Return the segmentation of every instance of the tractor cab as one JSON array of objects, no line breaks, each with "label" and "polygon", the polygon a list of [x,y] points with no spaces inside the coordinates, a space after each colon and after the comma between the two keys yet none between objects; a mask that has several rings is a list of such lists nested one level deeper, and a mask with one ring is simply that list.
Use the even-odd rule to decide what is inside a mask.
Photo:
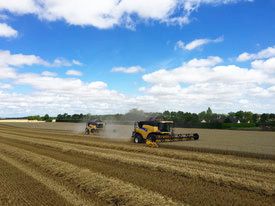
[{"label": "tractor cab", "polygon": [[160,132],[164,132],[171,133],[173,132],[173,121],[160,121],[158,125],[158,128]]}]

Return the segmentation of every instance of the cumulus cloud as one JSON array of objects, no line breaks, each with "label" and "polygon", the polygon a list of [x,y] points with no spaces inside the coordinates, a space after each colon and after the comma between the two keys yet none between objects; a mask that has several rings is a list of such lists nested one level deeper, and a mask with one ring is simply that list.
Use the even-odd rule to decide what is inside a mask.
[{"label": "cumulus cloud", "polygon": [[11,79],[16,78],[16,74],[17,75],[15,70],[13,68],[7,67],[2,67],[0,64],[0,79]]},{"label": "cumulus cloud", "polygon": [[21,14],[37,13],[38,11],[38,4],[37,6],[38,1],[30,0],[20,0],[20,3],[18,3],[18,0],[1,0],[0,3],[0,10],[4,10],[12,12],[12,13]]},{"label": "cumulus cloud", "polygon": [[51,77],[57,76],[57,73],[48,71],[44,71],[40,74],[43,76],[53,76]]},{"label": "cumulus cloud", "polygon": [[18,32],[14,29],[5,23],[0,23],[0,37],[16,37],[18,34]]},{"label": "cumulus cloud", "polygon": [[[275,80],[273,58],[262,60],[257,60],[251,63],[251,67],[247,68],[240,67],[236,65],[225,65],[220,57],[216,56],[210,56],[203,59],[192,59],[175,68],[167,69],[160,69],[143,75],[144,84],[136,95],[127,95],[115,90],[111,89],[106,82],[100,81],[84,81],[76,77],[60,77],[52,75],[45,71],[40,74],[16,72],[16,70],[10,66],[0,66],[0,116],[24,116],[30,114],[40,114],[49,113],[53,115],[60,113],[87,113],[100,114],[125,112],[134,107],[148,111],[181,110],[193,112],[201,111],[210,106],[217,112],[227,112],[237,110],[250,110],[256,112],[270,112],[274,111],[275,99]],[[17,87],[28,86],[32,88],[31,92],[25,93],[15,92]],[[16,88],[11,91],[8,89],[12,87]]]},{"label": "cumulus cloud", "polygon": [[142,72],[146,71],[141,67],[139,66],[132,66],[130,67],[117,67],[111,68],[113,69],[110,71],[115,72],[130,74]]},{"label": "cumulus cloud", "polygon": [[261,71],[254,69],[241,68],[235,65],[218,65],[222,60],[218,57],[209,57],[206,59],[193,59],[179,67],[169,70],[162,69],[145,75],[144,74],[143,78],[146,82],[154,84],[171,84],[176,85],[180,83],[196,84],[197,83],[206,83],[210,82],[230,84],[231,83],[258,83],[260,84],[268,82],[273,83],[274,79],[270,78],[267,74]]},{"label": "cumulus cloud", "polygon": [[38,56],[34,55],[17,54],[13,54],[9,51],[5,50],[0,50],[0,66],[9,66],[18,67],[23,66],[40,65],[48,67],[69,67],[75,65],[80,66],[83,64],[82,63],[76,60],[74,60],[70,61],[63,58],[56,58],[53,62],[49,62],[45,60]]},{"label": "cumulus cloud", "polygon": [[181,25],[189,23],[189,17],[193,11],[197,10],[201,5],[205,4],[214,5],[234,3],[241,1],[250,1],[248,0],[168,0],[152,0],[148,1],[144,0],[107,0],[103,1],[75,0],[68,1],[60,0],[21,0],[19,5],[17,0],[2,0],[0,3],[0,11],[4,10],[21,15],[26,14],[32,14],[36,15],[41,19],[45,19],[49,21],[63,20],[72,25],[91,26],[103,29],[110,28],[117,25],[125,26],[129,28],[133,28],[136,21],[134,16],[138,16],[138,19],[147,20],[152,20],[162,22],[169,24],[179,24]]},{"label": "cumulus cloud", "polygon": [[237,57],[237,61],[241,62],[250,60],[263,59],[269,58],[271,57],[275,57],[275,46],[271,47],[269,47],[260,51],[257,53],[249,53],[245,52],[241,54]]},{"label": "cumulus cloud", "polygon": [[0,81],[0,89],[6,89],[4,90],[12,88],[12,86],[11,85],[6,83],[1,83]]},{"label": "cumulus cloud", "polygon": [[82,76],[82,72],[81,72],[77,70],[67,70],[66,73],[67,75],[74,76]]},{"label": "cumulus cloud", "polygon": [[224,39],[222,35],[221,37],[219,37],[215,39],[206,39],[208,38],[200,39],[196,39],[186,44],[182,41],[180,40],[176,43],[175,48],[175,49],[179,48],[185,50],[194,50],[194,49],[202,47],[204,45],[206,45],[212,43],[218,43],[223,41]]},{"label": "cumulus cloud", "polygon": [[275,73],[275,57],[271,58],[270,58],[266,60],[256,60],[251,63],[252,67],[253,68],[258,70],[262,70],[268,73]]},{"label": "cumulus cloud", "polygon": [[[199,111],[203,109],[203,105],[209,105],[213,107],[217,110],[223,111],[224,109],[229,108],[232,110],[247,109],[254,111],[272,110],[275,99],[274,93],[272,93],[275,83],[275,76],[270,74],[270,70],[272,66],[273,58],[263,62],[252,63],[251,68],[242,68],[235,65],[219,65],[223,61],[218,57],[209,57],[206,59],[193,59],[185,63],[181,66],[173,69],[161,69],[148,74],[143,75],[144,81],[148,83],[148,86],[139,89],[146,94],[159,99],[162,104],[173,105],[177,108],[185,108],[189,111]],[[265,69],[256,67],[261,63],[266,65]],[[245,106],[243,99],[250,103]],[[266,85],[270,85],[270,89],[266,89]]]},{"label": "cumulus cloud", "polygon": [[44,65],[48,63],[47,62],[41,58],[37,56],[33,55],[15,54],[11,54],[11,52],[9,51],[1,51],[0,49],[0,66],[4,65],[11,66],[19,67],[20,66],[28,66],[36,64]]}]

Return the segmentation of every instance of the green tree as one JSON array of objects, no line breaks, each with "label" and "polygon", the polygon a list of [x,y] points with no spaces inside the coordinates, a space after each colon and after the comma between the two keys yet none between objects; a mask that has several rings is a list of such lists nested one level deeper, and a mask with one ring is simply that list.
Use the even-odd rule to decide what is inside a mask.
[{"label": "green tree", "polygon": [[208,107],[208,110],[207,108],[205,119],[208,123],[212,121],[212,117],[213,113],[210,107]]},{"label": "green tree", "polygon": [[45,114],[42,118],[43,121],[50,122],[52,121],[49,115],[47,114]]},{"label": "green tree", "polygon": [[206,122],[205,118],[206,120],[206,113],[207,112],[203,111],[199,113],[198,116],[200,121],[201,121],[205,120]]}]

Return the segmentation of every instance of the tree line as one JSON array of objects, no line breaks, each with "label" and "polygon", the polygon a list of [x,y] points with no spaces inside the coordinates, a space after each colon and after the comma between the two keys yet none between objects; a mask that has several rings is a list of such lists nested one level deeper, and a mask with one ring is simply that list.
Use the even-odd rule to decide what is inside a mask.
[{"label": "tree line", "polygon": [[66,113],[57,115],[56,117],[51,117],[47,114],[44,116],[31,116],[27,118],[47,121],[51,121],[54,119],[58,122],[86,122],[93,119],[100,119],[104,121],[115,123],[131,123],[134,121],[138,121],[145,120],[151,117],[159,116],[166,120],[174,121],[175,126],[182,127],[214,128],[224,129],[231,128],[259,128],[268,130],[269,129],[275,129],[275,114],[271,113],[256,114],[249,111],[243,111],[231,112],[227,114],[221,114],[212,112],[211,107],[206,110],[199,113],[194,113],[179,111],[165,111],[162,113],[155,113],[145,112],[141,110],[136,109],[132,109],[125,114],[96,115],[89,114],[73,114],[71,115]]}]

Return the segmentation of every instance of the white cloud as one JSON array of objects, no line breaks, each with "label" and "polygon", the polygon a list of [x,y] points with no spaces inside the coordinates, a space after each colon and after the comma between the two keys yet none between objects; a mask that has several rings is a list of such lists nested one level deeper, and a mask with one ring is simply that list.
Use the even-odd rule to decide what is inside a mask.
[{"label": "white cloud", "polygon": [[0,10],[5,10],[9,11],[13,13],[19,14],[23,14],[34,13],[38,12],[38,5],[35,3],[38,1],[32,0],[20,0],[20,4],[18,1],[19,0],[1,0],[0,3]]},{"label": "white cloud", "polygon": [[[110,28],[117,25],[121,25],[133,29],[135,24],[139,19],[147,21],[148,20],[153,20],[170,24],[179,24],[181,25],[189,23],[189,17],[193,11],[197,10],[201,5],[205,4],[214,5],[234,3],[241,1],[249,1],[247,0],[167,0],[152,0],[148,1],[144,0],[107,0],[103,1],[75,0],[68,1],[62,0],[21,0],[19,5],[17,0],[1,0],[0,5],[0,10],[6,10],[10,12],[23,15],[24,14],[35,14],[41,19],[45,19],[49,21],[63,20],[72,25],[91,26],[103,29]],[[133,16],[138,16],[138,20],[137,19]]]},{"label": "white cloud", "polygon": [[275,57],[271,58],[270,58],[266,60],[256,60],[251,63],[252,68],[259,70],[262,70],[268,73],[275,73]]},{"label": "white cloud", "polygon": [[40,74],[43,76],[51,76],[52,77],[57,76],[57,73],[48,71],[44,71]]},{"label": "white cloud", "polygon": [[186,44],[182,41],[180,40],[176,43],[175,48],[175,49],[178,48],[185,50],[194,50],[194,49],[202,47],[204,45],[206,45],[212,43],[218,43],[223,41],[225,39],[222,37],[222,36],[215,39],[196,39],[187,44]]},{"label": "white cloud", "polygon": [[74,65],[81,66],[82,66],[82,63],[77,60],[74,60],[70,61],[63,58],[57,58],[51,63],[47,63],[46,66],[53,67],[70,67]]},{"label": "white cloud", "polygon": [[112,70],[110,71],[114,72],[125,73],[130,74],[142,72],[146,71],[141,67],[139,66],[132,66],[130,67],[116,67],[112,68]]},{"label": "white cloud", "polygon": [[16,37],[18,34],[18,32],[14,29],[5,23],[0,23],[0,37]]},{"label": "white cloud", "polygon": [[2,67],[0,64],[0,79],[11,79],[16,78],[16,74],[17,75],[15,70],[13,68],[7,67]]},{"label": "white cloud", "polygon": [[0,89],[10,89],[12,86],[10,84],[2,83],[0,81]]},{"label": "white cloud", "polygon": [[76,76],[82,76],[82,72],[81,72],[77,70],[67,70],[66,73],[67,75]]},{"label": "white cloud", "polygon": [[11,52],[6,50],[0,50],[0,66],[11,66],[18,67],[23,66],[40,65],[48,67],[69,67],[75,65],[80,66],[83,64],[82,63],[76,60],[74,60],[70,61],[63,58],[56,58],[52,63],[45,60],[38,56],[34,55],[15,54],[11,54]]},{"label": "white cloud", "polygon": [[8,16],[4,14],[1,14],[0,12],[0,20],[7,20],[8,18]]},{"label": "white cloud", "polygon": [[269,47],[260,51],[257,53],[250,53],[252,54],[245,52],[241,54],[237,57],[237,61],[243,62],[244,61],[260,59],[266,59],[271,57],[275,57],[275,46],[271,47]]},{"label": "white cloud", "polygon": [[181,67],[176,68],[172,70],[167,70],[163,69],[147,74],[143,76],[143,79],[147,82],[155,84],[162,83],[166,85],[173,85],[177,84],[181,82],[192,83],[203,82],[207,81],[213,76],[211,72],[211,67],[212,67],[220,63],[223,60],[219,57],[209,57],[206,59],[193,59],[188,62],[184,63]]},{"label": "white cloud", "polygon": [[240,84],[249,83],[258,83],[260,84],[275,81],[266,74],[261,71],[253,69],[240,68],[240,67],[234,65],[220,66],[216,65],[222,61],[219,57],[209,57],[206,59],[193,59],[186,63],[181,66],[171,70],[167,70],[163,69],[144,75],[143,78],[146,82],[154,84],[176,85],[180,83],[194,84],[199,83],[206,83],[210,82],[215,83],[219,83],[221,82],[225,84],[236,83],[242,83]]},{"label": "white cloud", "polygon": [[4,65],[11,66],[19,67],[20,66],[29,66],[35,64],[39,64],[43,65],[48,63],[47,62],[41,58],[37,56],[33,55],[14,54],[11,54],[10,51],[1,51],[0,49],[0,66]]},{"label": "white cloud", "polygon": [[[215,110],[222,111],[227,110],[226,108],[230,108],[229,110],[238,110],[240,109],[256,111],[265,111],[265,112],[274,110],[275,96],[272,85],[275,85],[275,76],[270,74],[267,70],[255,68],[242,68],[235,65],[216,65],[221,63],[221,59],[217,57],[209,57],[206,59],[194,59],[187,62],[181,66],[169,70],[165,69],[161,69],[151,73],[143,75],[144,81],[148,83],[147,87],[140,88],[140,91],[158,100],[162,105],[166,105],[166,109],[193,111],[198,111],[202,110],[208,106],[212,106]],[[272,63],[267,61],[262,64],[272,65]],[[270,89],[265,89],[266,85],[270,85]],[[244,99],[250,104],[244,104]]]},{"label": "white cloud", "polygon": [[79,61],[74,59],[73,59],[72,62],[73,65],[82,66],[84,64]]},{"label": "white cloud", "polygon": [[184,64],[185,65],[189,67],[209,67],[214,66],[222,62],[223,61],[220,57],[216,56],[211,56],[207,57],[207,59],[199,59],[195,58]]},{"label": "white cloud", "polygon": [[[63,78],[54,76],[45,71],[41,74],[27,73],[18,72],[10,65],[0,66],[0,116],[20,116],[49,113],[54,115],[60,113],[90,113],[95,114],[118,113],[125,112],[134,107],[148,111],[180,110],[192,112],[198,112],[204,110],[209,106],[216,112],[225,112],[241,110],[250,110],[256,112],[273,112],[275,103],[275,76],[273,72],[270,72],[268,65],[272,65],[274,60],[271,58],[261,62],[261,65],[265,65],[265,69],[258,63],[251,64],[251,68],[244,68],[234,65],[223,65],[221,57],[211,56],[204,59],[191,59],[190,61],[184,62],[181,66],[170,69],[162,69],[143,75],[144,83],[136,95],[127,95],[111,89],[106,82],[99,81],[85,82],[77,77],[71,78]],[[28,93],[22,93],[15,89],[22,86],[30,86],[33,90]],[[9,90],[12,86],[14,90]]]}]

